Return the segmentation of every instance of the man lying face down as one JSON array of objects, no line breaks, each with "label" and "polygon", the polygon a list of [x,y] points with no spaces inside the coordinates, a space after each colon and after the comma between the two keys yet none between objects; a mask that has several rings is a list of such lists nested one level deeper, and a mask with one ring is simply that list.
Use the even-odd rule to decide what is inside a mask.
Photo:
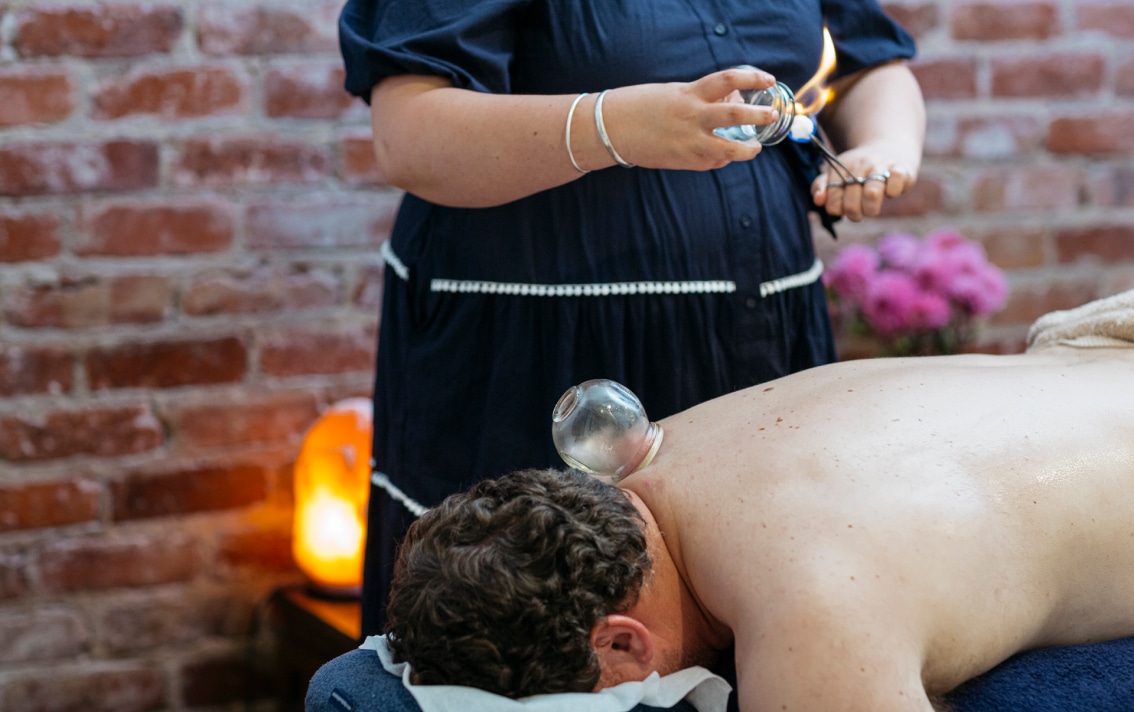
[{"label": "man lying face down", "polygon": [[512,697],[560,691],[588,691],[712,661],[717,652],[735,645],[739,705],[743,711],[931,711],[932,699],[1025,649],[1134,635],[1134,348],[1075,349],[1054,345],[1028,354],[855,361],[816,368],[714,400],[663,420],[665,439],[653,463],[615,485],[575,472],[525,471],[482,483],[425,514],[411,529],[401,549],[390,606],[388,630],[396,658],[411,663],[415,682],[471,685]]}]

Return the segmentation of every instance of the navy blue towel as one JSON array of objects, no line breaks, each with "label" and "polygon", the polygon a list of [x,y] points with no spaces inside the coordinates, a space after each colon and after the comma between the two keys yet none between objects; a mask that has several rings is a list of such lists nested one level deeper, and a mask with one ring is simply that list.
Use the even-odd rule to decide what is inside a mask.
[{"label": "navy blue towel", "polygon": [[964,684],[947,696],[953,712],[1134,712],[1134,637],[1107,642],[1033,650],[1013,657],[983,675]]}]

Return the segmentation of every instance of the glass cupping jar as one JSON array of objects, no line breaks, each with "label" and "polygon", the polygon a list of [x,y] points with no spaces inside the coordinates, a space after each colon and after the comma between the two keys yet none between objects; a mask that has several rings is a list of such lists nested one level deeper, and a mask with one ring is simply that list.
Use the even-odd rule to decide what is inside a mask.
[{"label": "glass cupping jar", "polygon": [[647,465],[659,449],[664,432],[657,423],[650,422],[640,401],[634,393],[619,383],[605,379],[594,379],[569,388],[558,401],[553,411],[552,435],[556,447],[563,460],[573,468],[593,474],[610,476],[616,481]]},{"label": "glass cupping jar", "polygon": [[[756,140],[763,145],[774,145],[784,140],[790,133],[796,113],[795,96],[789,87],[781,82],[764,89],[755,90],[738,90],[740,97],[747,104],[772,108],[778,112],[778,118],[770,123],[762,125],[741,125],[717,128],[713,131],[721,137],[743,142]],[[742,68],[752,68],[746,65]]]}]

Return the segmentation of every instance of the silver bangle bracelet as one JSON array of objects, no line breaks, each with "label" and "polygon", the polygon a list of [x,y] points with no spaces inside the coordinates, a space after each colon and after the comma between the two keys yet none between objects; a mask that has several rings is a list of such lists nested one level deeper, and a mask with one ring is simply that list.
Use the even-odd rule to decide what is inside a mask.
[{"label": "silver bangle bracelet", "polygon": [[611,156],[617,164],[625,168],[632,168],[636,165],[626,161],[617,153],[610,140],[604,124],[602,112],[602,105],[603,99],[609,90],[603,90],[597,97],[594,110],[595,124],[601,140]]},{"label": "silver bangle bracelet", "polygon": [[565,136],[566,149],[572,166],[581,174],[585,174],[591,171],[584,169],[579,166],[574,157],[571,146],[571,128],[573,119],[573,115],[579,103],[589,93],[585,92],[578,95],[571,104],[567,117]]}]

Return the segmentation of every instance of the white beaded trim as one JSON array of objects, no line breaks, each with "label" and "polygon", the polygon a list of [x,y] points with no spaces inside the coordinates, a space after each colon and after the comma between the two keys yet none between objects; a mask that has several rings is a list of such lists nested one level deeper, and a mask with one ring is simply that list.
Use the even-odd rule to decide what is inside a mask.
[{"label": "white beaded trim", "polygon": [[821,260],[817,258],[812,266],[807,271],[762,283],[760,287],[760,297],[765,297],[791,289],[806,286],[814,283],[819,280],[823,273],[824,266]]},{"label": "white beaded trim", "polygon": [[415,516],[419,517],[429,509],[407,495],[390,481],[389,477],[385,474],[372,469],[371,476],[371,480],[372,484],[381,488],[387,492],[393,499],[399,502],[409,511]]},{"label": "white beaded trim", "polygon": [[402,280],[408,280],[409,276],[409,270],[393,251],[388,240],[381,245],[380,254],[383,258],[386,264],[389,265]]},{"label": "white beaded trim", "polygon": [[441,279],[432,279],[430,285],[432,292],[493,294],[547,297],[584,297],[620,295],[657,294],[725,293],[736,292],[736,282],[725,280],[697,281],[635,282],[568,284],[540,284]]},{"label": "white beaded trim", "polygon": [[[733,293],[737,291],[736,282],[729,280],[616,282],[610,283],[552,284],[519,283],[436,278],[430,281],[430,291],[449,293],[470,293],[546,297],[586,297],[635,295]],[[821,278],[825,266],[817,257],[812,266],[806,271],[761,283],[759,287],[760,296],[765,297],[796,288],[813,284]],[[400,278],[408,280],[409,270],[386,241],[381,248],[381,256]]]}]

